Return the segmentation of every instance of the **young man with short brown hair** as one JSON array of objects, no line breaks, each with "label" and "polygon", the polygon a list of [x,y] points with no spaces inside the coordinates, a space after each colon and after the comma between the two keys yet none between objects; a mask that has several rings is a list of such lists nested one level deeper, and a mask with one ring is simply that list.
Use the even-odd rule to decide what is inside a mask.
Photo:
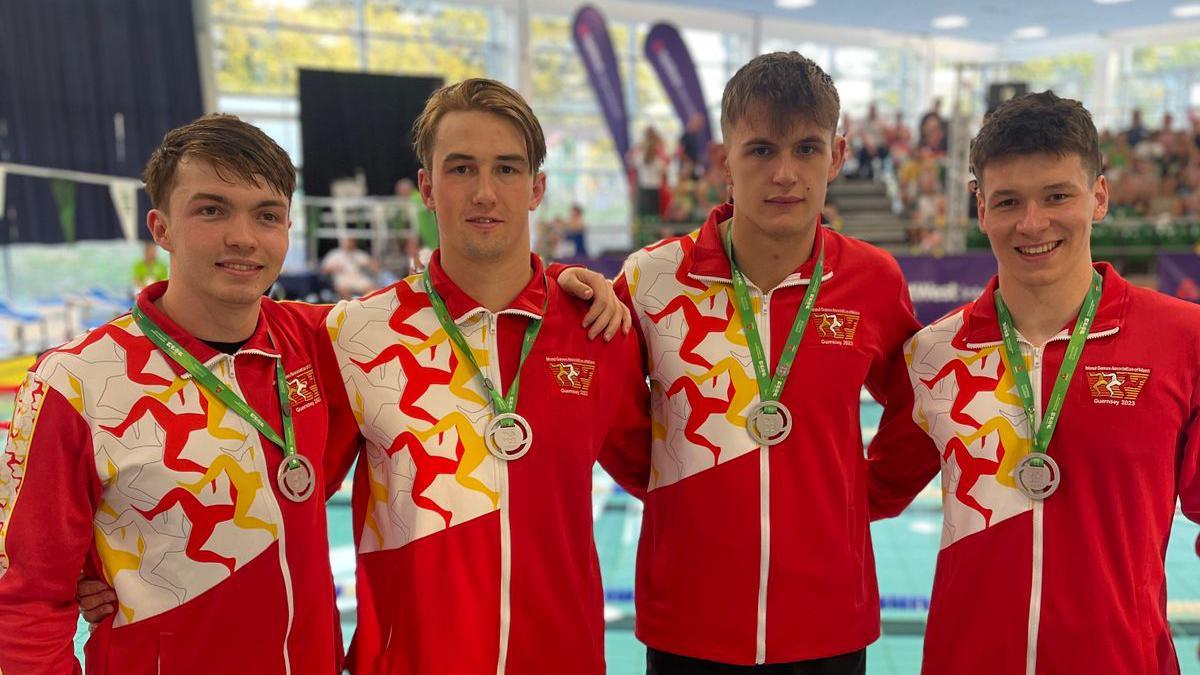
[{"label": "young man with short brown hair", "polygon": [[339,388],[313,370],[326,308],[273,302],[262,295],[278,274],[287,249],[294,172],[285,152],[258,129],[227,115],[209,115],[169,132],[147,166],[145,177],[154,207],[146,221],[156,243],[170,252],[170,278],[144,288],[131,312],[38,358],[17,396],[11,432],[0,463],[0,670],[10,675],[79,673],[72,642],[77,618],[76,581],[85,568],[114,586],[118,608],[91,636],[85,649],[88,673],[246,673],[327,675],[340,669],[341,653],[321,494],[326,432],[347,405],[319,404]]},{"label": "young man with short brown hair", "polygon": [[1107,214],[1108,193],[1091,116],[1080,103],[1045,92],[1007,101],[986,119],[971,149],[981,230],[988,236],[999,270],[980,297],[921,330],[905,347],[914,403],[907,417],[933,444],[871,446],[870,470],[873,516],[894,516],[942,468],[944,525],[925,640],[923,672],[929,675],[969,672],[984,675],[1052,673],[1127,673],[1174,675],[1180,672],[1167,619],[1164,556],[1178,500],[1186,517],[1200,521],[1200,307],[1128,283],[1110,264],[1093,262],[1090,245],[1091,226]]},{"label": "young man with short brown hair", "polygon": [[698,231],[656,244],[631,255],[615,287],[630,305],[646,345],[656,432],[647,464],[651,467],[637,564],[637,635],[648,647],[648,673],[865,673],[865,647],[879,636],[879,604],[869,532],[865,466],[858,415],[862,387],[886,404],[907,384],[890,376],[904,340],[918,328],[898,264],[883,251],[820,226],[827,184],[838,176],[847,144],[836,132],[840,99],[829,77],[809,59],[793,52],[760,55],[741,68],[727,84],[722,104],[724,141],[717,160],[732,187],[733,203],[716,207]]}]

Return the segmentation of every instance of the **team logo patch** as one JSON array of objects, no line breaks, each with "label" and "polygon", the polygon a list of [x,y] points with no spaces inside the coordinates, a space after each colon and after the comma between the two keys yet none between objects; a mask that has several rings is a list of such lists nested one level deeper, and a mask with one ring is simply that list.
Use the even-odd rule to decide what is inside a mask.
[{"label": "team logo patch", "polygon": [[821,344],[844,345],[848,346],[853,345],[858,323],[860,318],[860,313],[853,310],[816,308],[810,321],[815,324]]},{"label": "team logo patch", "polygon": [[1147,368],[1133,367],[1086,366],[1085,371],[1088,387],[1088,392],[1095,404],[1134,406],[1148,380],[1151,371]]},{"label": "team logo patch", "polygon": [[595,372],[596,366],[594,360],[569,358],[547,357],[546,362],[551,376],[558,385],[560,393],[569,395],[588,396]]},{"label": "team logo patch", "polygon": [[318,386],[317,379],[312,366],[308,365],[286,375],[289,392],[289,404],[292,409],[293,413],[299,413],[320,403],[322,399]]}]

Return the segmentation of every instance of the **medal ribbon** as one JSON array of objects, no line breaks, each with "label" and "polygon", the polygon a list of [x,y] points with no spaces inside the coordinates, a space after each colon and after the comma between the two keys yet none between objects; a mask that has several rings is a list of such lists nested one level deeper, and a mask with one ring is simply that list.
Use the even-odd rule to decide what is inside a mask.
[{"label": "medal ribbon", "polygon": [[[543,322],[542,318],[531,319],[525,330],[517,371],[506,395],[502,396],[498,384],[485,375],[475,359],[473,351],[451,316],[443,299],[433,286],[427,267],[422,278],[425,288],[440,324],[459,352],[471,365],[492,402],[495,416],[515,412],[519,389],[521,371],[526,360],[530,353]],[[546,287],[546,295],[542,309],[543,318],[547,310],[549,297],[548,283],[544,273],[541,278]],[[513,420],[507,419],[501,422],[501,426],[510,426],[514,424]]]},{"label": "medal ribbon", "polygon": [[[994,299],[1003,340],[1004,351],[1033,434],[1032,452],[1044,454],[1054,433],[1071,379],[1081,357],[1085,342],[1099,305],[1102,292],[1102,277],[1093,270],[1092,282],[1081,308],[1048,402],[1039,425],[1036,420],[1034,404],[1034,392],[1029,373],[1017,339],[1015,326],[1011,314],[1003,300],[999,287],[995,292]],[[1032,461],[1033,466],[1043,466],[1041,459]]]},{"label": "medal ribbon", "polygon": [[[778,400],[792,366],[822,283],[824,251],[822,247],[809,280],[809,284],[786,341],[773,377],[768,371],[768,361],[763,349],[745,277],[734,259],[732,244],[733,223],[730,221],[725,234],[725,250],[729,259],[737,309],[743,324],[754,367],[761,400],[774,402]],[[764,409],[769,413],[776,412],[776,407],[769,406]]]},{"label": "medal ribbon", "polygon": [[254,428],[284,451],[284,461],[288,462],[290,470],[301,465],[296,459],[297,447],[286,379],[281,358],[275,360],[277,393],[279,398],[284,435],[284,439],[279,436],[256,411],[199,361],[165,332],[135,304],[131,311],[137,325],[155,345],[193,376],[194,380],[214,395],[231,410],[251,424]]}]

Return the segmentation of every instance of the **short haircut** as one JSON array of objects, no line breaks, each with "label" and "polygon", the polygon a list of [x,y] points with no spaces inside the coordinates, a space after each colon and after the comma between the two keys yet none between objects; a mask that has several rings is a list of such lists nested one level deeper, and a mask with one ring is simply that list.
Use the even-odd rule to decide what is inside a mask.
[{"label": "short haircut", "polygon": [[758,56],[743,65],[727,83],[723,93],[721,122],[723,135],[728,136],[729,132],[748,112],[757,103],[765,103],[775,132],[785,131],[797,117],[814,123],[836,134],[840,113],[840,98],[832,79],[812,60],[793,51],[771,53]]},{"label": "short haircut", "polygon": [[1074,154],[1079,156],[1091,183],[1101,174],[1102,163],[1097,131],[1090,114],[1079,101],[1059,97],[1051,91],[1024,95],[1005,102],[986,117],[979,132],[973,141],[970,152],[971,169],[982,189],[983,172],[989,162],[1003,157],[1049,153],[1064,157]]},{"label": "short haircut", "polygon": [[242,182],[262,188],[262,181],[289,201],[296,186],[296,172],[291,160],[283,149],[260,129],[232,115],[213,113],[169,131],[152,154],[143,172],[143,180],[154,208],[166,210],[175,181],[177,166],[184,157],[204,160],[210,163],[219,177],[230,182]]},{"label": "short haircut", "polygon": [[415,151],[423,167],[430,171],[433,167],[433,152],[437,127],[444,115],[453,112],[484,112],[499,116],[513,123],[523,138],[531,170],[537,173],[546,157],[546,145],[542,127],[528,104],[518,92],[496,80],[481,78],[471,78],[436,90],[426,102],[424,109],[413,125],[413,143]]}]

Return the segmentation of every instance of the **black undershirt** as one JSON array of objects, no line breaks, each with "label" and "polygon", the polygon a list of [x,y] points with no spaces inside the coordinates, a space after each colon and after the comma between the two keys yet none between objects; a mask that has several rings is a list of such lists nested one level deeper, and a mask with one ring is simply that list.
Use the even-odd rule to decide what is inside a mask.
[{"label": "black undershirt", "polygon": [[234,342],[220,342],[204,340],[202,341],[215,350],[228,354],[234,354],[249,340],[245,340]]}]

